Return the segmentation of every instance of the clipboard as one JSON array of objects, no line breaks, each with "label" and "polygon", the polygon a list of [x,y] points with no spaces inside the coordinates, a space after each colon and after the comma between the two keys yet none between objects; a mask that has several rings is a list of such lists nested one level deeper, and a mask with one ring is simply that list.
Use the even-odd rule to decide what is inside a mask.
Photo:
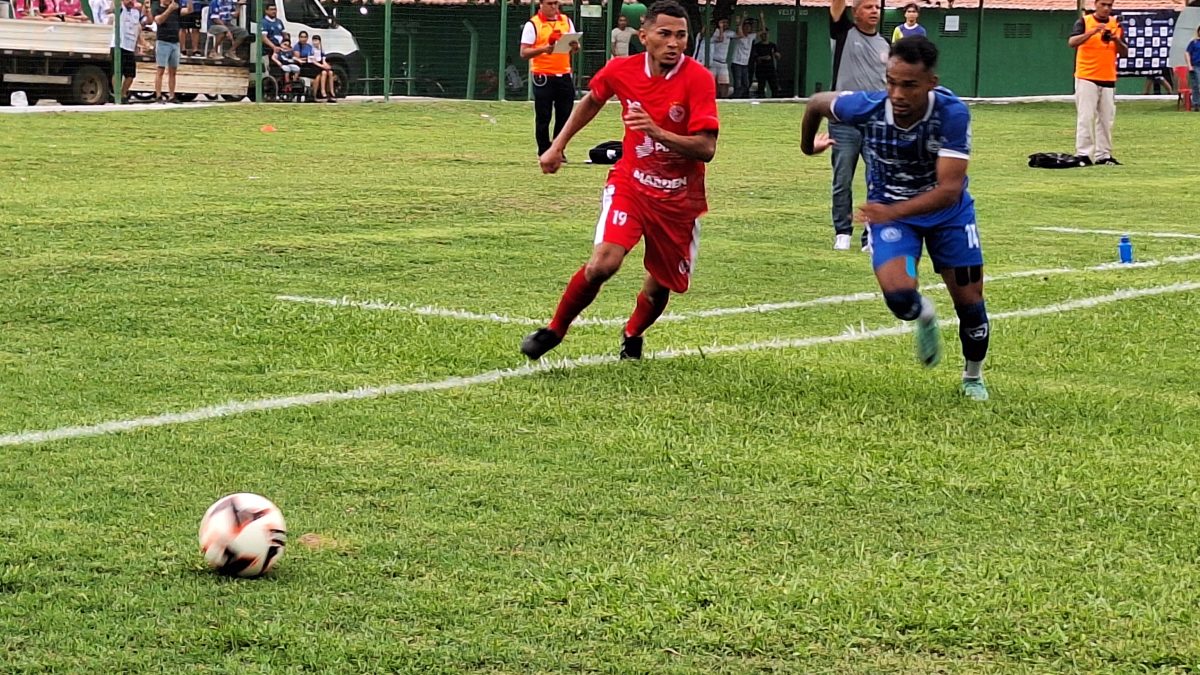
[{"label": "clipboard", "polygon": [[552,53],[559,54],[570,52],[571,44],[575,42],[582,44],[582,32],[573,32],[569,33],[564,33],[555,44]]}]

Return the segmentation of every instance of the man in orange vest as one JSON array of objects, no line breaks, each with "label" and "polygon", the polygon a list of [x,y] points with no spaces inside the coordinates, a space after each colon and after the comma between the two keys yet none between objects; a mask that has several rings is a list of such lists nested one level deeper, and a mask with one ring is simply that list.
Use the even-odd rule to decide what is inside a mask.
[{"label": "man in orange vest", "polygon": [[575,90],[572,77],[571,58],[580,48],[577,40],[570,45],[569,52],[555,53],[555,46],[563,35],[574,32],[574,26],[570,19],[559,12],[560,0],[541,0],[538,12],[525,24],[522,34],[520,48],[520,57],[531,60],[530,69],[534,88],[535,130],[539,157],[550,148],[552,138],[549,131],[552,112],[555,121],[554,136],[559,134],[571,112],[575,98]]},{"label": "man in orange vest", "polygon": [[1095,0],[1095,11],[1077,21],[1067,44],[1076,50],[1075,85],[1075,98],[1077,109],[1076,154],[1082,165],[1098,164],[1113,165],[1121,164],[1112,155],[1112,128],[1115,116],[1115,88],[1117,77],[1117,58],[1129,55],[1123,26],[1112,14],[1113,0]]}]

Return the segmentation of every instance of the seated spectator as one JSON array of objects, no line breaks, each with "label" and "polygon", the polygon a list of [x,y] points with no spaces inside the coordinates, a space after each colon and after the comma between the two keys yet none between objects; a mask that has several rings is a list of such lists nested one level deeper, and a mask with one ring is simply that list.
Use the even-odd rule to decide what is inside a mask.
[{"label": "seated spectator", "polygon": [[299,75],[300,70],[300,66],[296,63],[290,40],[286,39],[282,39],[281,48],[273,53],[271,60],[283,73],[283,81],[285,86],[295,82]]},{"label": "seated spectator", "polygon": [[63,17],[58,0],[32,0],[31,4],[37,11],[37,18],[46,21],[62,21]]},{"label": "seated spectator", "polygon": [[31,19],[36,18],[36,10],[32,7],[37,0],[13,0],[12,7],[12,14],[14,19]]},{"label": "seated spectator", "polygon": [[323,98],[329,103],[336,103],[334,75],[332,67],[327,61],[323,50],[320,35],[313,34],[312,39],[312,54],[309,58],[309,63],[318,68],[318,73],[314,80],[314,94],[317,99]]},{"label": "seated spectator", "polygon": [[59,10],[63,21],[74,23],[90,23],[90,19],[83,13],[81,0],[60,0],[59,5]]},{"label": "seated spectator", "polygon": [[[249,32],[237,24],[240,8],[234,0],[212,0],[209,6],[209,33],[214,36],[213,50],[208,57],[213,59],[228,58],[237,61],[242,61],[237,55],[237,51],[241,44],[249,37]],[[228,34],[231,46],[222,54],[221,46]]]}]

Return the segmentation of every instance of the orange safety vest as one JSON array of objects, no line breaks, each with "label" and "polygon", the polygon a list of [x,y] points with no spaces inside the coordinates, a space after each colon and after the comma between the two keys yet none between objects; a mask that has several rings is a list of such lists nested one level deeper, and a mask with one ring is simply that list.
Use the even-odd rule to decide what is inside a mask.
[{"label": "orange safety vest", "polygon": [[[531,70],[534,74],[553,75],[571,74],[570,53],[552,53],[538,55],[531,60]],[[529,19],[536,31],[536,37],[533,47],[538,48],[548,44],[550,35],[556,30],[565,35],[570,32],[570,22],[564,14],[560,13],[557,19],[553,21],[548,20],[539,12]]]},{"label": "orange safety vest", "polygon": [[[1102,33],[1091,36],[1076,49],[1076,61],[1075,78],[1100,82],[1115,82],[1117,78],[1117,67],[1118,47],[1115,39],[1109,42],[1103,42]],[[1085,34],[1101,24],[1093,15],[1089,14],[1083,18]],[[1108,24],[1114,37],[1123,36],[1122,32],[1111,18]]]}]

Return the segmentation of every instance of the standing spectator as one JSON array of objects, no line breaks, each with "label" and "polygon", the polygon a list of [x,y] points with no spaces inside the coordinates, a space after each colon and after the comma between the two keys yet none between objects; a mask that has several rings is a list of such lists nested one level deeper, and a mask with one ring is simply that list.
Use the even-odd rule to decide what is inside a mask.
[{"label": "standing spectator", "polygon": [[538,12],[524,25],[520,45],[520,57],[530,60],[530,70],[534,87],[535,133],[539,157],[547,151],[551,144],[550,124],[552,113],[554,120],[554,138],[560,133],[574,105],[575,95],[570,58],[580,49],[577,41],[570,45],[569,53],[555,53],[555,45],[563,35],[574,32],[574,26],[570,19],[559,12],[560,0],[541,0]]},{"label": "standing spectator", "polygon": [[687,292],[697,251],[701,217],[707,209],[704,166],[716,155],[719,122],[713,80],[700,64],[686,56],[688,31],[685,9],[674,0],[660,0],[652,5],[640,29],[646,48],[646,58],[610,60],[591,80],[590,90],[572,114],[567,127],[539,159],[542,172],[552,175],[561,167],[565,145],[599,113],[608,99],[617,98],[622,108],[624,154],[609,174],[590,258],[570,279],[549,325],[526,336],[519,347],[530,360],[537,360],[561,342],[575,318],[594,301],[603,285],[618,271],[629,252],[644,238],[644,264],[646,274],[632,314],[621,333],[620,359],[640,359],[643,355],[643,335],[665,310],[671,293]]},{"label": "standing spectator", "polygon": [[625,0],[620,9],[620,15],[625,17],[628,22],[629,27],[633,29],[634,33],[630,43],[630,55],[644,52],[644,46],[640,39],[639,33],[644,17],[647,12],[647,7],[639,0]]},{"label": "standing spectator", "polygon": [[737,33],[728,27],[729,19],[719,19],[716,27],[709,37],[698,44],[698,49],[704,50],[698,53],[697,58],[706,64],[713,75],[717,85],[717,95],[722,98],[727,98],[730,94],[730,74],[728,66],[728,58],[733,39],[737,37]]},{"label": "standing spectator", "polygon": [[268,58],[280,49],[284,36],[284,26],[282,21],[278,19],[278,9],[273,2],[264,8],[265,15],[261,23],[262,33],[262,53]]},{"label": "standing spectator", "polygon": [[101,25],[113,25],[113,0],[92,0],[89,4],[92,13],[93,23]]},{"label": "standing spectator", "polygon": [[618,17],[617,27],[612,30],[611,37],[612,48],[611,51],[612,57],[622,57],[630,55],[630,43],[636,31],[630,27],[626,16],[622,15]]},{"label": "standing spectator", "polygon": [[[174,0],[153,0],[151,7],[154,22],[157,26],[157,36],[155,48],[156,65],[155,86],[155,101],[179,103],[176,94],[176,78],[180,57],[179,33],[180,27],[179,4]],[[167,74],[170,94],[169,99],[162,94],[162,83],[164,70]]]},{"label": "standing spectator", "polygon": [[765,26],[759,31],[758,41],[754,46],[752,52],[752,59],[755,69],[755,77],[757,81],[757,98],[765,98],[766,87],[770,85],[771,97],[780,97],[780,91],[777,76],[777,65],[781,55],[777,45],[769,40],[769,31]]},{"label": "standing spectator", "polygon": [[336,103],[335,85],[332,66],[326,60],[322,45],[321,36],[314,34],[312,38],[312,52],[308,62],[317,69],[318,73],[314,81],[315,96],[318,100],[324,98],[327,103]]},{"label": "standing spectator", "polygon": [[135,78],[137,69],[136,56],[139,46],[142,28],[150,23],[150,19],[145,15],[137,4],[137,0],[122,0],[122,10],[120,19],[121,51],[121,64],[122,84],[120,94],[120,102],[127,105],[130,101],[129,92]]},{"label": "standing spectator", "polygon": [[1146,75],[1143,90],[1143,95],[1148,95],[1152,87],[1155,95],[1161,95],[1165,86],[1166,92],[1169,95],[1174,93],[1174,87],[1172,84],[1173,74],[1170,68],[1167,67],[1151,74]]},{"label": "standing spectator", "polygon": [[[878,31],[880,16],[880,0],[854,0],[852,8],[847,8],[848,0],[832,0],[830,34],[834,44],[833,82],[835,91],[877,91],[886,89],[885,73],[889,44]],[[830,119],[828,126],[829,134],[835,141],[831,151],[832,176],[832,220],[835,233],[833,250],[849,250],[853,231],[852,215],[854,178],[860,156],[867,161],[861,132],[853,125],[844,124]],[[861,239],[863,251],[869,250],[869,223],[865,223]]]},{"label": "standing spectator", "polygon": [[222,58],[221,46],[227,34],[231,45],[224,53],[224,57],[236,61],[242,61],[237,55],[237,51],[240,46],[249,36],[248,32],[237,23],[241,7],[233,0],[211,0],[209,7],[209,33],[214,36],[213,52],[209,54],[209,58],[216,59]]},{"label": "standing spectator", "polygon": [[1112,129],[1115,117],[1115,86],[1117,78],[1117,59],[1128,55],[1128,47],[1125,42],[1123,26],[1112,14],[1113,0],[1095,0],[1093,13],[1077,20],[1067,44],[1076,50],[1075,69],[1075,99],[1077,110],[1076,155],[1082,165],[1100,164],[1113,165],[1121,164],[1112,155]]},{"label": "standing spectator", "polygon": [[202,14],[201,0],[181,0],[180,18],[181,38],[181,55],[190,55],[194,57],[199,57],[203,55],[200,44],[200,33]]},{"label": "standing spectator", "polygon": [[[1200,27],[1198,27],[1195,38],[1188,43],[1185,52],[1186,64],[1188,68],[1188,78],[1191,91],[1192,112],[1200,112]],[[1183,82],[1179,82],[1179,88],[1185,86]]]},{"label": "standing spectator", "polygon": [[732,41],[731,70],[733,85],[733,97],[738,98],[749,98],[751,68],[751,55],[754,43],[757,42],[757,35],[754,30],[753,20],[743,16],[738,23],[738,28]]},{"label": "standing spectator", "polygon": [[892,43],[906,37],[923,36],[927,36],[926,30],[918,23],[920,11],[918,5],[914,2],[910,2],[904,6],[904,12],[905,22],[894,29],[892,37]]}]

